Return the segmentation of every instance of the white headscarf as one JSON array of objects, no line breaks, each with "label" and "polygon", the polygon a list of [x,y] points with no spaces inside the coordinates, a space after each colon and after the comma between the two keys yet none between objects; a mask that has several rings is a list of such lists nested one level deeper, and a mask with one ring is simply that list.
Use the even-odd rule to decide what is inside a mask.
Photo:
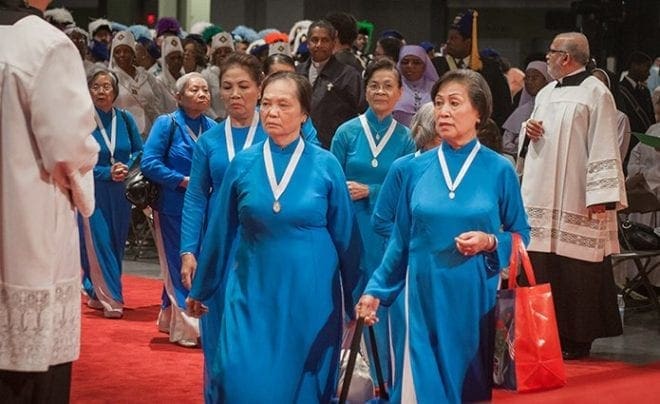
[{"label": "white headscarf", "polygon": [[135,56],[135,39],[132,33],[128,31],[118,31],[113,38],[110,59],[109,64],[109,68],[112,69],[115,67],[114,58],[114,52],[116,48],[121,45],[125,45],[130,47]]}]

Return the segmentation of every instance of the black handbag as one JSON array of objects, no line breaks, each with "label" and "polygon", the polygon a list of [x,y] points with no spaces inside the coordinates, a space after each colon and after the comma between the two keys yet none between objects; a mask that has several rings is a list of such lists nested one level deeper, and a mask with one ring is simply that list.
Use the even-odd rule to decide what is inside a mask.
[{"label": "black handbag", "polygon": [[620,242],[625,249],[646,251],[651,250],[660,250],[660,236],[654,232],[654,228],[643,224],[630,221],[627,218],[620,223],[620,230],[619,234],[620,238]]},{"label": "black handbag", "polygon": [[[153,206],[160,196],[159,185],[145,176],[142,172],[140,166],[142,151],[134,160],[125,181],[125,196],[128,201],[140,209],[144,209],[149,206]],[[172,114],[170,114],[172,121],[168,139],[168,145],[165,153],[166,155],[171,144],[173,135],[176,128],[176,123]],[[131,131],[130,126],[126,121],[128,130]],[[126,119],[125,114],[123,119]]]},{"label": "black handbag", "polygon": [[125,195],[127,200],[140,209],[144,209],[149,206],[152,206],[157,200],[159,196],[159,186],[144,176],[144,175],[140,169],[141,151],[140,154],[135,160],[125,180]]}]

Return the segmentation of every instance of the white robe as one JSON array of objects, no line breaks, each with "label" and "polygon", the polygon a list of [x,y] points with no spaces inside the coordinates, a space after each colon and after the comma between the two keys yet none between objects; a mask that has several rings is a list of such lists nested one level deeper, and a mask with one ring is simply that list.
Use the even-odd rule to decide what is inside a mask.
[{"label": "white robe", "polygon": [[[601,262],[605,256],[619,252],[615,210],[610,210],[589,218],[587,206],[616,202],[617,211],[627,205],[617,134],[616,108],[611,93],[600,81],[593,77],[588,77],[578,86],[567,86],[556,88],[556,81],[547,85],[537,95],[531,118],[543,122],[544,135],[539,141],[530,143],[523,172],[522,194],[531,227],[531,240],[528,251],[546,252],[590,262]],[[524,129],[520,135],[520,145],[525,135]]]},{"label": "white robe", "polygon": [[95,127],[94,112],[78,50],[62,32],[37,16],[28,16],[10,26],[0,26],[0,170],[1,197],[0,206],[1,243],[0,282],[0,369],[16,371],[46,371],[49,366],[73,361],[78,358],[80,339],[80,258],[77,213],[72,200],[72,188],[77,188],[80,198],[93,201],[93,187],[73,187],[84,173],[89,177],[98,155],[99,146],[90,134]]},{"label": "white robe", "polygon": [[166,87],[152,75],[141,67],[136,67],[136,77],[134,78],[115,65],[113,70],[117,75],[119,79],[119,94],[114,104],[117,108],[126,109],[134,116],[139,132],[147,137],[153,122],[158,116],[174,111],[177,106],[176,101],[172,95]]}]

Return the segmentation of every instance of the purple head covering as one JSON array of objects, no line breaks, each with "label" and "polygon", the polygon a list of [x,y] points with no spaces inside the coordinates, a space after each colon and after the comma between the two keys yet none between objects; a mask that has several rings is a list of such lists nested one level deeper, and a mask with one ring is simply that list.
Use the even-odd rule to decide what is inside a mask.
[{"label": "purple head covering", "polygon": [[[403,88],[403,93],[395,107],[395,111],[399,111],[406,114],[410,114],[410,120],[415,112],[424,104],[431,101],[430,94],[432,87],[439,77],[426,51],[421,46],[415,45],[404,45],[401,49],[397,66],[398,70],[402,72],[401,62],[405,56],[415,56],[422,60],[425,64],[425,69],[422,78],[414,82],[408,81],[402,74]],[[407,126],[411,122],[405,122],[400,113],[395,116],[400,122]]]}]

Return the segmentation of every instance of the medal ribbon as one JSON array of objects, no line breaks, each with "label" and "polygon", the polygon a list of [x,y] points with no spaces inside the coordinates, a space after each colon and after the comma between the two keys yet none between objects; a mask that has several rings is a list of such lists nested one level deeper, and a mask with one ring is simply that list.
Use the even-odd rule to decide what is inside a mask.
[{"label": "medal ribbon", "polygon": [[375,160],[387,144],[392,136],[397,123],[395,119],[393,119],[386,132],[382,140],[376,145],[373,135],[367,121],[365,114],[363,114],[358,117],[362,126],[370,148],[373,157]]},{"label": "medal ribbon", "polygon": [[113,107],[112,111],[111,130],[110,136],[108,136],[107,132],[97,111],[94,111],[95,115],[95,119],[100,132],[105,143],[109,150],[110,154],[111,163],[114,164],[114,154],[116,146],[116,124],[117,126],[115,109]]},{"label": "medal ribbon", "polygon": [[265,166],[271,190],[273,194],[275,201],[278,201],[280,197],[286,189],[298,164],[305,146],[303,140],[299,138],[298,143],[287,165],[281,180],[280,183],[277,183],[274,168],[270,146],[270,140],[267,139],[264,143],[263,150]]},{"label": "medal ribbon", "polygon": [[477,140],[467,158],[460,169],[456,179],[452,182],[444,154],[442,144],[438,149],[438,156],[441,168],[445,182],[450,192],[453,193],[458,187],[462,181],[469,168],[473,162],[481,146],[478,140]]},{"label": "medal ribbon", "polygon": [[[236,154],[233,140],[231,122],[231,118],[228,116],[225,123],[225,137],[228,156],[229,161],[231,162]],[[243,146],[242,150],[244,150],[251,146],[254,140],[255,135],[256,131],[259,121],[259,114],[255,110],[252,121],[248,131],[247,137]]]}]

